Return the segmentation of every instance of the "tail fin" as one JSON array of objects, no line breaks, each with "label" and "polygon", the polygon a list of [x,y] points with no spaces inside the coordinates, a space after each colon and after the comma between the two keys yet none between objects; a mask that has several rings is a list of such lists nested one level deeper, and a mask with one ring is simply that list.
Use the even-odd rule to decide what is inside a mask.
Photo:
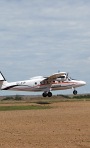
[{"label": "tail fin", "polygon": [[3,84],[7,83],[7,82],[5,78],[1,72],[0,73],[0,90]]},{"label": "tail fin", "polygon": [[0,81],[6,81],[6,80],[2,73],[1,72],[0,70]]}]

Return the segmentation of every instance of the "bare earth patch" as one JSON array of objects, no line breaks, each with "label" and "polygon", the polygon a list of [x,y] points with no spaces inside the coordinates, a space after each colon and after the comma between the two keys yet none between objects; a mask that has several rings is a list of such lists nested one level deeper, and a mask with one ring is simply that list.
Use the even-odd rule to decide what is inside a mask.
[{"label": "bare earth patch", "polygon": [[90,148],[90,101],[82,101],[78,102],[61,102],[50,104],[48,105],[53,107],[50,109],[37,110],[9,111],[1,111],[0,114],[0,148]]}]

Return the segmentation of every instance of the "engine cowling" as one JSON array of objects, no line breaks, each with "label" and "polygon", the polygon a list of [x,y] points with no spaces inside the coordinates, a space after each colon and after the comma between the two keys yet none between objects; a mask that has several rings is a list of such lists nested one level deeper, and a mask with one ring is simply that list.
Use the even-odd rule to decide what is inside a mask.
[{"label": "engine cowling", "polygon": [[60,81],[65,81],[67,79],[66,76],[67,75],[64,75],[59,77],[55,80]]}]

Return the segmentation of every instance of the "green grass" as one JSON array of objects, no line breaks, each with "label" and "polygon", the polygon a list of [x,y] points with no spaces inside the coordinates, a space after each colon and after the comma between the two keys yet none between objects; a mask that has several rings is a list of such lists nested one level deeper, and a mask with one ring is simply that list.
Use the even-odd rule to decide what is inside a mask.
[{"label": "green grass", "polygon": [[90,97],[90,94],[85,94],[87,95],[79,95],[73,96],[73,99],[88,99],[89,101]]},{"label": "green grass", "polygon": [[0,111],[7,111],[20,110],[34,110],[47,109],[52,108],[49,106],[42,106],[34,105],[30,105],[24,106],[26,105],[22,106],[24,105],[20,106],[0,106]]},{"label": "green grass", "polygon": [[[73,95],[62,95],[54,96],[54,95],[50,98],[48,97],[44,98],[41,96],[36,97],[36,96],[32,98],[33,97],[27,96],[18,96],[20,95],[12,96],[8,96],[1,98],[0,103],[1,104],[3,104],[3,106],[0,106],[0,110],[2,111],[3,110],[28,110],[35,109],[33,110],[40,109],[45,109],[50,108],[49,104],[51,104],[61,102],[67,102],[82,101],[90,101],[90,94],[79,94],[75,96]],[[26,105],[24,106],[23,107],[23,102]],[[8,104],[7,106],[6,108],[6,104]],[[15,105],[17,104],[20,106]],[[32,103],[30,104],[29,104],[27,103]],[[31,104],[33,103],[35,104]]]},{"label": "green grass", "polygon": [[6,97],[2,99],[2,101],[6,101],[7,99],[7,101],[11,100],[15,100],[18,101],[22,100],[22,97],[18,95],[17,95],[13,97],[11,96],[6,96]]}]

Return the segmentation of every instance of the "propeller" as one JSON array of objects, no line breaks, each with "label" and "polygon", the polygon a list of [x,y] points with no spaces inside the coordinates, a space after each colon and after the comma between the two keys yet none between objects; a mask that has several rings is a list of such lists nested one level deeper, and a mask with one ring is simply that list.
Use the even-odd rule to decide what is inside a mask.
[{"label": "propeller", "polygon": [[68,79],[69,75],[69,73],[66,74],[66,79]]}]

